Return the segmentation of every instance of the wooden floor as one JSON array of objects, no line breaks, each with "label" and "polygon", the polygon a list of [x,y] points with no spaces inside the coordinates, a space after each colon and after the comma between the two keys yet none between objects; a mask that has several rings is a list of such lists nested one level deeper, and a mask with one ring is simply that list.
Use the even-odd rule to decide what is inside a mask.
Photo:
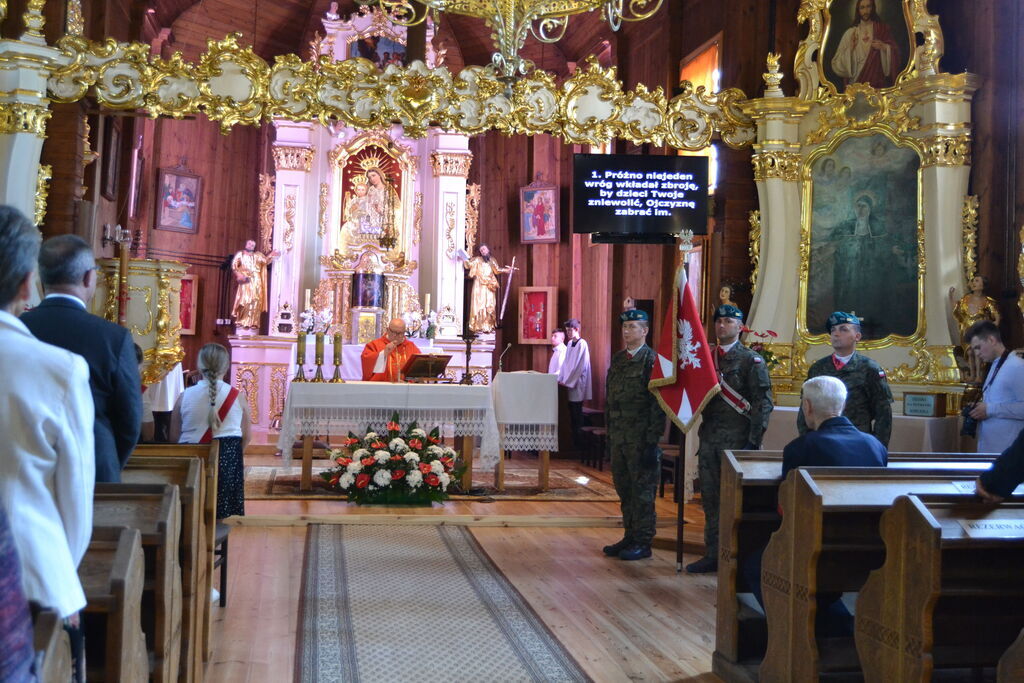
[{"label": "wooden floor", "polygon": [[[427,511],[418,508],[414,514],[421,520],[425,512],[456,523],[466,523],[492,559],[595,681],[718,681],[710,672],[714,635],[715,576],[693,576],[676,573],[674,551],[655,549],[653,559],[628,563],[603,556],[601,547],[622,537],[619,529],[595,521],[615,518],[619,505],[610,503],[504,501],[500,502],[452,501]],[[214,607],[213,651],[205,680],[221,683],[293,681],[295,641],[305,525],[312,520],[354,522],[368,510],[337,501],[260,501],[247,502],[247,518],[231,532],[227,608]],[[659,537],[672,536],[676,510],[669,494],[658,503]],[[401,518],[403,509],[374,507],[369,519]],[[273,456],[246,456],[246,465],[274,465]],[[699,512],[688,504],[686,518],[699,517]],[[511,461],[510,467],[532,465],[530,461]],[[594,471],[588,473],[607,480],[610,474]],[[517,518],[532,526],[515,526]],[[692,527],[699,537],[699,522]]]}]

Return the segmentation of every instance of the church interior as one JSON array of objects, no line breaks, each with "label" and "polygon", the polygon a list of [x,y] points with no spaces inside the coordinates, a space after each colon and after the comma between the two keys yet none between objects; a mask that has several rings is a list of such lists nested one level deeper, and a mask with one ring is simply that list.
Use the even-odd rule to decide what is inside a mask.
[{"label": "church interior", "polygon": [[[67,680],[81,653],[90,679],[127,681],[568,680],[621,681],[1024,680],[1024,581],[1011,570],[1024,560],[1024,498],[981,499],[974,484],[1024,427],[1024,392],[1004,421],[1017,430],[998,441],[964,428],[1024,339],[1024,5],[1017,0],[455,0],[0,0],[0,202],[24,213],[46,239],[73,233],[96,255],[91,313],[128,329],[141,351],[140,378],[152,413],[118,483],[96,483],[92,537],[78,570],[87,602],[65,632],[46,605],[32,604],[38,680]],[[229,350],[224,379],[243,416],[236,491],[245,513],[215,514],[228,474],[216,444],[176,442],[188,389],[207,380],[200,351],[215,343]],[[822,373],[841,378],[851,424],[888,447],[888,467],[783,468],[792,443],[817,430],[803,382]],[[858,424],[851,406],[880,381],[885,414]],[[648,193],[627,178],[696,178],[696,200],[670,183]],[[739,340],[750,376],[734,384],[730,343]],[[405,476],[416,500],[373,496]],[[0,447],[0,473],[15,481],[19,451]],[[850,324],[857,337],[845,355],[834,331]],[[640,352],[648,364],[641,380],[622,368]],[[853,357],[870,368],[865,379],[840,374]],[[597,200],[584,198],[596,178],[609,181]],[[1003,354],[973,349],[972,331]],[[701,369],[714,385],[684,384]]]}]

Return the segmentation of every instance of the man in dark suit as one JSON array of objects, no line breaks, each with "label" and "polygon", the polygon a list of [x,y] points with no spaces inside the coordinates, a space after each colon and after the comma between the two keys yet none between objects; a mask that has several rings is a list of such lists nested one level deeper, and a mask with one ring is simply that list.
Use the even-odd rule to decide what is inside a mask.
[{"label": "man in dark suit", "polygon": [[1022,429],[1014,441],[993,464],[991,468],[980,476],[976,485],[976,490],[979,496],[990,502],[1000,502],[1012,494],[1017,487],[1024,481],[1024,429]]},{"label": "man in dark suit", "polygon": [[782,472],[784,479],[789,471],[800,466],[873,467],[885,467],[887,463],[887,448],[874,436],[858,430],[848,418],[842,416],[847,394],[845,384],[836,377],[821,375],[808,380],[803,384],[801,406],[809,431],[784,447]]},{"label": "man in dark suit", "polygon": [[89,366],[91,387],[96,413],[95,426],[96,482],[119,482],[120,473],[139,438],[142,412],[141,385],[132,336],[127,329],[89,313],[86,309],[96,290],[97,273],[92,250],[85,241],[74,235],[60,235],[44,242],[39,252],[39,274],[46,296],[39,306],[23,314],[20,318],[37,339],[82,355]]}]

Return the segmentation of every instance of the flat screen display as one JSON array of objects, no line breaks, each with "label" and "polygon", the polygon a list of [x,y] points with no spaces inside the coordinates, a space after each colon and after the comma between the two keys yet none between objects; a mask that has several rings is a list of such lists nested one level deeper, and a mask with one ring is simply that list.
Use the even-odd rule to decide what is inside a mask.
[{"label": "flat screen display", "polygon": [[576,154],[574,158],[573,193],[573,214],[574,232],[615,235],[656,236],[674,235],[687,229],[696,234],[705,234],[707,226],[708,178],[708,158],[695,156]]}]

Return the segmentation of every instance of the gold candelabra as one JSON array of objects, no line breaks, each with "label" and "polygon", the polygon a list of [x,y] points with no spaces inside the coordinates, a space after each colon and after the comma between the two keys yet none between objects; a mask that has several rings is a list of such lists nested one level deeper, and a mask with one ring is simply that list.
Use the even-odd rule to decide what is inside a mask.
[{"label": "gold candelabra", "polygon": [[307,382],[305,375],[304,364],[306,353],[306,332],[299,331],[297,338],[297,348],[296,355],[297,373],[291,382]]},{"label": "gold candelabra", "polygon": [[322,369],[324,361],[324,339],[325,335],[321,332],[317,332],[315,335],[315,360],[316,370],[312,382],[319,382],[321,383],[326,381],[323,375]]},{"label": "gold candelabra", "polygon": [[339,332],[333,335],[333,341],[334,363],[335,367],[334,374],[330,382],[333,383],[345,383],[341,376],[342,356],[343,349],[342,340],[342,336]]}]

